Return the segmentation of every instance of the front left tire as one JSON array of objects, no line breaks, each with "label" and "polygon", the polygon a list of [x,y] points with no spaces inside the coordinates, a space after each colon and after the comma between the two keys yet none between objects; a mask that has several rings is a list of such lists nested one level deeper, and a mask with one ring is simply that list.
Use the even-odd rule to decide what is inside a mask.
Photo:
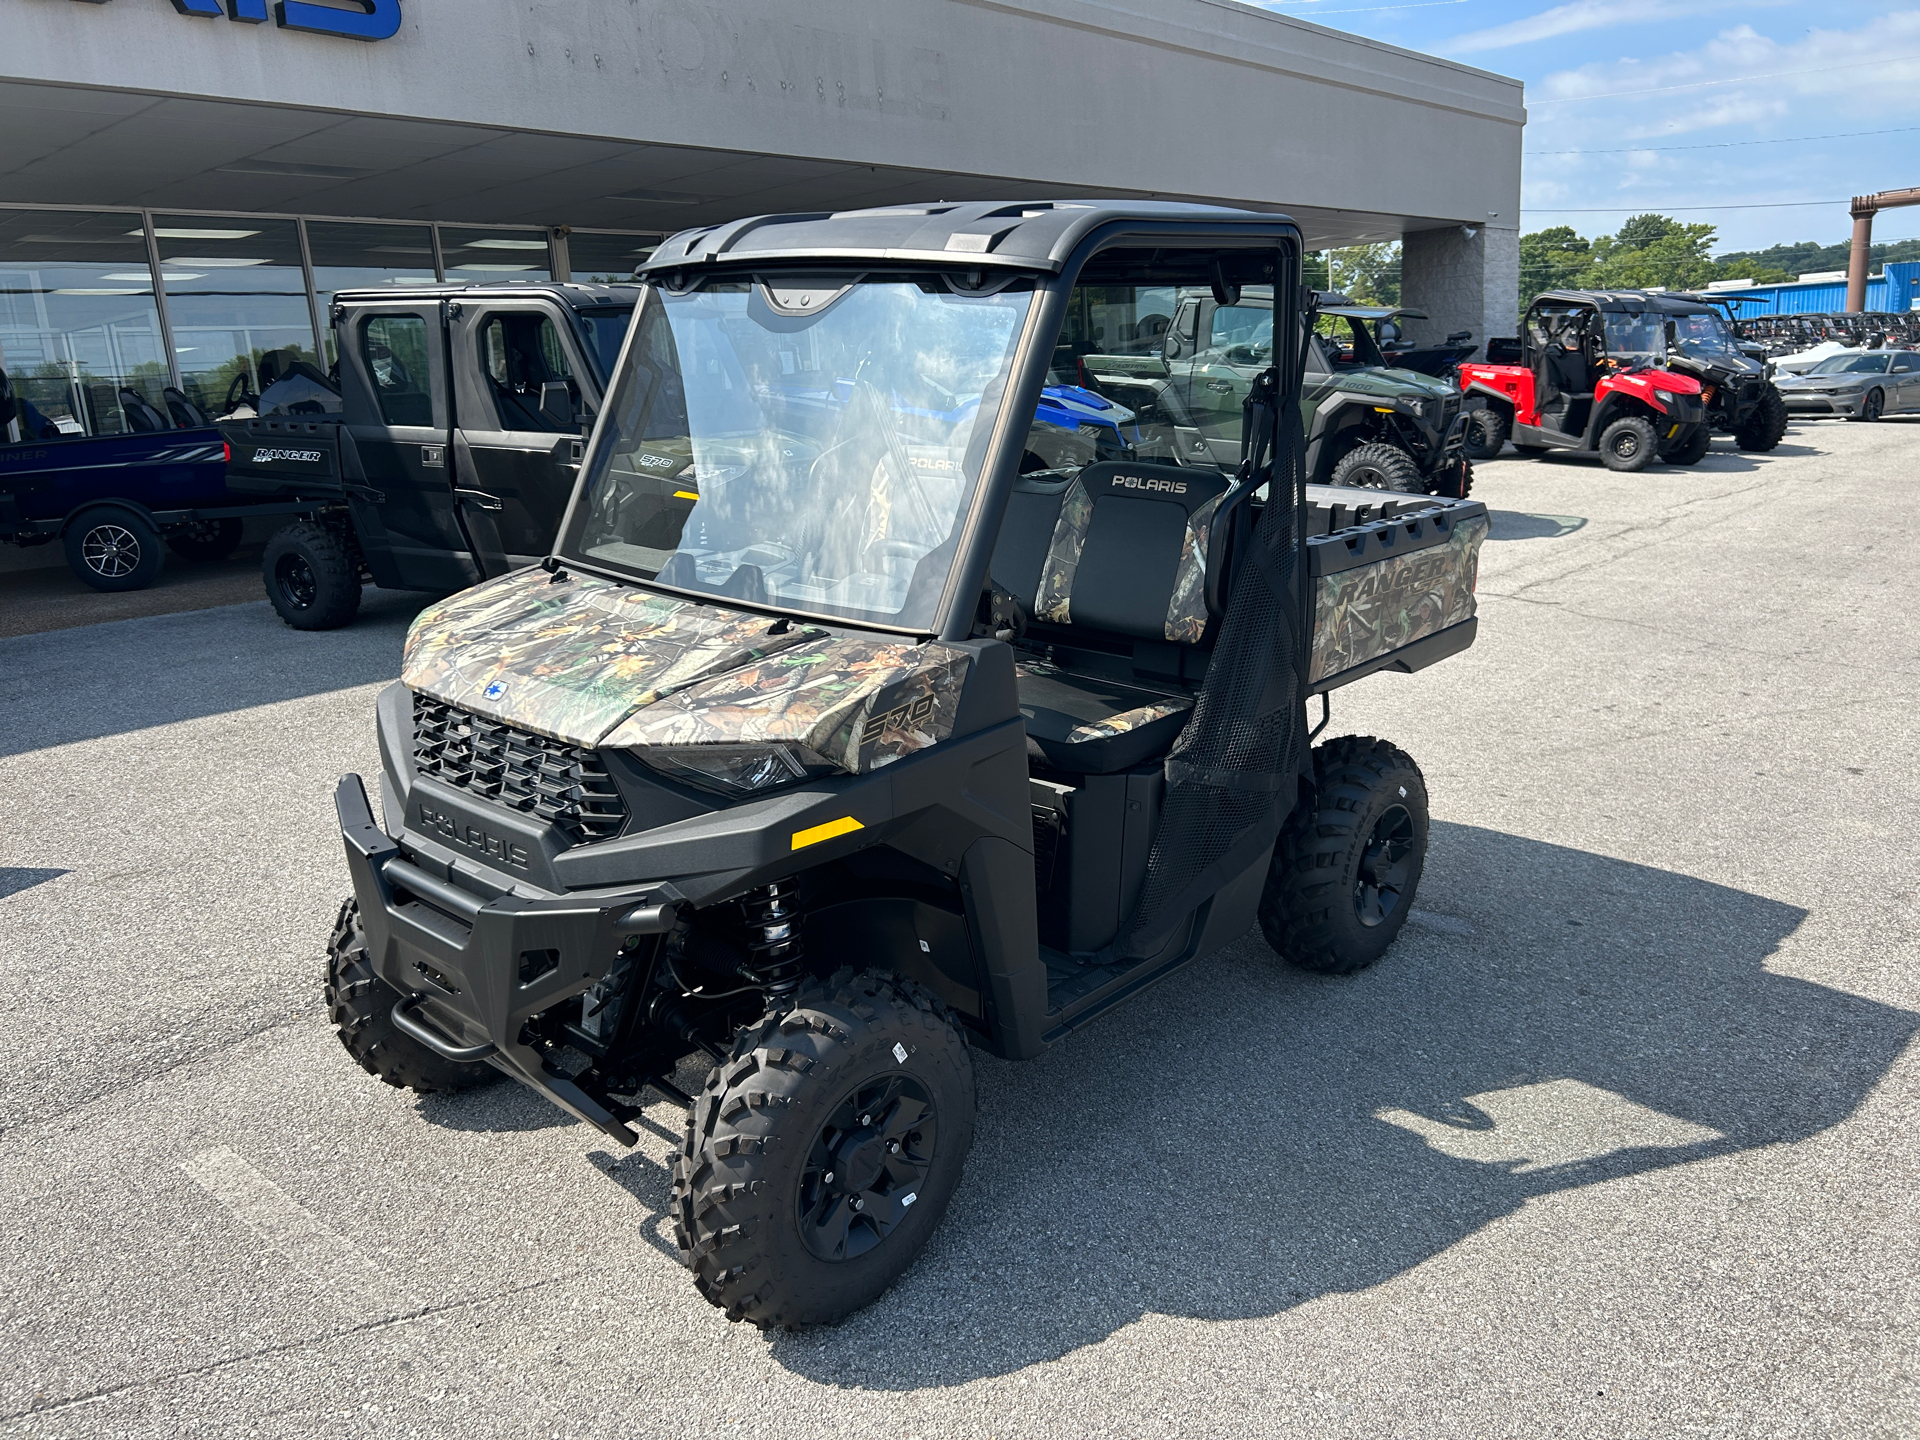
[{"label": "front left tire", "polygon": [[1372,488],[1415,494],[1423,493],[1425,486],[1417,464],[1404,450],[1390,443],[1375,441],[1362,444],[1347,452],[1333,467],[1329,480],[1332,485]]},{"label": "front left tire", "polygon": [[925,988],[883,971],[843,969],[827,980],[804,984],[789,1011],[768,1014],[738,1036],[729,1059],[713,1069],[689,1112],[684,1142],[672,1170],[676,1243],[700,1293],[728,1316],[767,1329],[832,1323],[874,1301],[912,1264],[936,1227],[959,1181],[971,1143],[975,1102],[974,1075],[965,1039],[944,1007]]},{"label": "front left tire", "polygon": [[1788,427],[1789,415],[1784,399],[1776,387],[1769,382],[1760,402],[1735,432],[1735,441],[1740,450],[1759,452],[1770,451],[1780,443]]},{"label": "front left tire", "polygon": [[1609,470],[1621,473],[1634,473],[1644,470],[1657,456],[1657,437],[1652,424],[1642,416],[1625,416],[1611,422],[1600,436],[1598,448],[1603,463]]}]

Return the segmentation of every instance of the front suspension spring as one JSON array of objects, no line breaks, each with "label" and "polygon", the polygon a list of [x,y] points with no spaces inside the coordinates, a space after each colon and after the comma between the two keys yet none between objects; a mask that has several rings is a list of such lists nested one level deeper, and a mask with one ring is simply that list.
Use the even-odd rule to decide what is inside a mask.
[{"label": "front suspension spring", "polygon": [[800,932],[803,917],[798,903],[797,884],[793,879],[776,880],[750,893],[739,902],[749,933],[749,958],[741,968],[742,975],[766,990],[770,1004],[788,1001],[798,988],[803,971],[804,949]]}]

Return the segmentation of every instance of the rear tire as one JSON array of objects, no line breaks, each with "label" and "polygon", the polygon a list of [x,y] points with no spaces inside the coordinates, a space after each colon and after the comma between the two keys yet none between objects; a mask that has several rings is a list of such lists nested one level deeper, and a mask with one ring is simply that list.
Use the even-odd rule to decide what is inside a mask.
[{"label": "rear tire", "polygon": [[230,518],[189,522],[167,537],[166,545],[177,557],[192,562],[207,562],[225,560],[240,544],[244,529],[241,519]]},{"label": "rear tire", "polygon": [[341,907],[328,947],[325,999],[342,1045],[368,1073],[397,1088],[409,1088],[420,1094],[448,1093],[474,1088],[501,1078],[499,1072],[485,1063],[457,1063],[435,1054],[394,1027],[390,1014],[402,996],[377,976],[369,958],[355,900],[349,900]]},{"label": "rear tire", "polygon": [[112,593],[135,591],[149,587],[159,575],[165,558],[160,535],[142,515],[124,506],[102,506],[85,512],[67,528],[63,541],[69,569],[82,582],[95,590]]},{"label": "rear tire", "polygon": [[1610,423],[1601,434],[1598,447],[1603,464],[1610,470],[1620,473],[1636,473],[1643,470],[1657,458],[1657,438],[1652,424],[1641,416],[1625,416]]},{"label": "rear tire", "polygon": [[1413,458],[1397,446],[1386,442],[1375,441],[1359,445],[1342,457],[1332,468],[1330,483],[1337,486],[1372,488],[1405,493],[1424,493],[1425,483]]},{"label": "rear tire", "polygon": [[1428,839],[1428,798],[1422,775],[1411,758],[1388,742],[1365,736],[1342,736],[1314,749],[1314,800],[1297,805],[1278,841],[1257,914],[1267,943],[1290,965],[1327,974],[1351,974],[1376,962],[1395,939],[1412,905],[1423,868]]},{"label": "rear tire", "polygon": [[1735,433],[1736,445],[1743,451],[1764,452],[1776,447],[1786,432],[1789,417],[1785,402],[1776,387],[1769,383],[1766,387],[1761,401]]},{"label": "rear tire", "polygon": [[767,1015],[737,1037],[731,1057],[713,1070],[689,1113],[684,1143],[673,1167],[675,1239],[702,1295],[733,1319],[768,1328],[832,1323],[874,1301],[913,1263],[937,1225],[959,1180],[971,1142],[975,1101],[973,1069],[965,1040],[944,1007],[920,986],[881,971],[843,971],[803,986],[791,1011]]},{"label": "rear tire", "polygon": [[354,619],[362,597],[358,564],[345,537],[337,528],[304,521],[284,527],[268,541],[262,559],[263,579],[270,603],[286,624],[298,630],[316,631],[342,627]]},{"label": "rear tire", "polygon": [[1500,454],[1510,431],[1510,422],[1504,414],[1491,409],[1479,409],[1472,412],[1466,431],[1465,450],[1470,459],[1477,461],[1492,460]]},{"label": "rear tire", "polygon": [[1662,451],[1659,458],[1665,463],[1681,466],[1691,466],[1696,464],[1708,454],[1711,445],[1712,433],[1704,423],[1693,427],[1686,439],[1670,449]]}]

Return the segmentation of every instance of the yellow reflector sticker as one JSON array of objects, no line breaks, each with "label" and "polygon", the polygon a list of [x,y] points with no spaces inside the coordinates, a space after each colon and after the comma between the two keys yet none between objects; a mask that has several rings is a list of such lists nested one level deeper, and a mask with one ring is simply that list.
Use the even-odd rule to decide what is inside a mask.
[{"label": "yellow reflector sticker", "polygon": [[862,824],[850,815],[793,833],[791,849],[795,850],[864,828]]},{"label": "yellow reflector sticker", "polygon": [[692,500],[696,500],[699,498],[698,493],[684,490],[676,490],[673,494],[673,498],[680,498]]}]

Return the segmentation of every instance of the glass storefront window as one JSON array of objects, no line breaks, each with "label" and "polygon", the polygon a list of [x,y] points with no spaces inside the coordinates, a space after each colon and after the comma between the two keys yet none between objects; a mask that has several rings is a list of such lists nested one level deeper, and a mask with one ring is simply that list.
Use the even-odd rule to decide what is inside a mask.
[{"label": "glass storefront window", "polygon": [[[306,223],[312,272],[324,326],[334,293],[342,290],[427,285],[437,283],[431,228],[426,225],[380,224],[313,220]],[[330,329],[324,337],[329,365],[336,360]]]},{"label": "glass storefront window", "polygon": [[0,361],[21,400],[21,435],[32,441],[156,428],[168,415],[165,393],[169,376],[141,219],[138,213],[94,213],[0,209]]},{"label": "glass storefront window", "polygon": [[296,365],[312,366],[317,359],[296,222],[260,217],[153,216],[172,334],[184,391],[210,417],[256,408],[262,390],[293,373]]},{"label": "glass storefront window", "polygon": [[584,283],[622,283],[630,281],[635,267],[649,256],[661,241],[659,235],[615,234],[576,231],[568,236],[569,267],[572,280]]},{"label": "glass storefront window", "polygon": [[551,277],[547,239],[541,230],[484,229],[443,226],[439,227],[443,261],[448,282],[493,283],[516,281],[548,281]]}]

